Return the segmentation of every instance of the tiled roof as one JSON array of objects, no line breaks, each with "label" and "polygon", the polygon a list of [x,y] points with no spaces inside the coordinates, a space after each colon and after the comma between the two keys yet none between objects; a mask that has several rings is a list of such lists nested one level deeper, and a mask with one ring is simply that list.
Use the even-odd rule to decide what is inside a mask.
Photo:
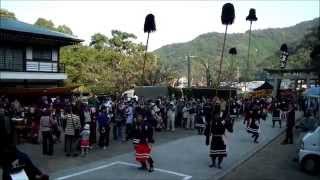
[{"label": "tiled roof", "polygon": [[32,33],[32,34],[48,36],[52,38],[56,37],[65,39],[69,41],[79,42],[83,41],[75,36],[59,32],[51,30],[26,23],[16,20],[10,18],[0,17],[0,30],[5,30],[21,32],[28,33]]}]

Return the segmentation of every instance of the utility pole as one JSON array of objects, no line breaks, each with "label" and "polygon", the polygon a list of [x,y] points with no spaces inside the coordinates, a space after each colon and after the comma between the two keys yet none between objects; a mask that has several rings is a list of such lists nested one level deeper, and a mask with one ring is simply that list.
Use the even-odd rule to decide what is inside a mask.
[{"label": "utility pole", "polygon": [[191,88],[191,64],[190,55],[187,56],[188,70],[188,88]]}]

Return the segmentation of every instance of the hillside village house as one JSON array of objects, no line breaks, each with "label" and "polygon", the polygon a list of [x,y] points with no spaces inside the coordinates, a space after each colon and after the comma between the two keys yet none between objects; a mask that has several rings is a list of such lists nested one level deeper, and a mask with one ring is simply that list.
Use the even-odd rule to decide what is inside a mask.
[{"label": "hillside village house", "polygon": [[67,75],[65,72],[65,66],[60,62],[59,53],[60,47],[76,44],[83,41],[74,36],[50,30],[12,19],[0,17],[0,88],[9,87],[21,88],[40,87],[58,87],[63,85],[63,81],[67,79]]}]

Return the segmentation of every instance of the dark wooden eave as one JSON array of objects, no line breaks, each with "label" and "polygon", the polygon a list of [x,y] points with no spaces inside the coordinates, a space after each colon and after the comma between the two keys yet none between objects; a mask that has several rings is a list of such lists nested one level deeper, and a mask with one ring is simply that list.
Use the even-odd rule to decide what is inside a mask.
[{"label": "dark wooden eave", "polygon": [[36,34],[25,32],[14,31],[10,30],[0,29],[0,43],[3,44],[12,43],[29,44],[42,45],[59,46],[64,46],[77,44],[83,41],[84,40],[77,39],[65,38],[40,34]]}]

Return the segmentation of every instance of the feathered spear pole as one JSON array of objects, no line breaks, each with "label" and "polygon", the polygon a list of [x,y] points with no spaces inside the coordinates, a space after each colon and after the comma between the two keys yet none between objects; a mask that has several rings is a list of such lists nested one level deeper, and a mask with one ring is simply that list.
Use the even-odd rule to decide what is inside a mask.
[{"label": "feathered spear pole", "polygon": [[145,52],[143,65],[142,74],[142,81],[144,85],[145,82],[145,65],[147,57],[147,53],[149,40],[149,36],[151,32],[155,32],[156,30],[155,18],[153,14],[148,14],[145,19],[144,28],[144,33],[148,33],[147,40],[145,48]]},{"label": "feathered spear pole", "polygon": [[234,21],[235,17],[235,12],[233,4],[229,3],[227,3],[223,5],[222,10],[221,21],[223,25],[226,25],[224,36],[223,46],[222,49],[220,61],[219,66],[218,79],[217,77],[216,87],[219,87],[221,78],[221,74],[222,68],[223,60],[225,45],[226,40],[227,32],[228,25],[232,25]]}]

